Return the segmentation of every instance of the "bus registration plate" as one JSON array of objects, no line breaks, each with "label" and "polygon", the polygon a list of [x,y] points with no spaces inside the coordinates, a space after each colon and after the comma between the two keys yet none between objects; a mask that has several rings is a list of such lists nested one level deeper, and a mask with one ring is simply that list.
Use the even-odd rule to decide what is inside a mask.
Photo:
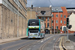
[{"label": "bus registration plate", "polygon": [[33,38],[35,38],[34,36]]}]

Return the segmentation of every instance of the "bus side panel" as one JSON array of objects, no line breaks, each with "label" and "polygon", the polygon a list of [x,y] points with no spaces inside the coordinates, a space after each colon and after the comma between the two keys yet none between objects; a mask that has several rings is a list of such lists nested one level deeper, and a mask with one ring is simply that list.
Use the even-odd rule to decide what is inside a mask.
[{"label": "bus side panel", "polygon": [[28,29],[27,27],[26,36],[28,36]]},{"label": "bus side panel", "polygon": [[45,36],[45,26],[44,21],[40,21],[41,23],[41,33],[43,39]]}]

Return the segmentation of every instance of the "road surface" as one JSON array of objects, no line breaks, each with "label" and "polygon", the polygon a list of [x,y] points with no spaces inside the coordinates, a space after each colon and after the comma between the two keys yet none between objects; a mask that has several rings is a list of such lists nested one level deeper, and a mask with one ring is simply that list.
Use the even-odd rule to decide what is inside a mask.
[{"label": "road surface", "polygon": [[59,43],[61,35],[59,34],[53,35],[55,34],[46,34],[44,39],[32,39],[24,38],[20,40],[11,42],[10,43],[0,44],[0,50],[59,50]]},{"label": "road surface", "polygon": [[69,35],[69,39],[74,42],[75,42],[75,36],[73,35]]}]

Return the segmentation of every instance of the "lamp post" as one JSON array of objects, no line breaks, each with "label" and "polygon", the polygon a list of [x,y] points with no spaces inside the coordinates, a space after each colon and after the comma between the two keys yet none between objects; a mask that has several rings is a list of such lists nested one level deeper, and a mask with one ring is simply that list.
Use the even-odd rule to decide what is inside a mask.
[{"label": "lamp post", "polygon": [[55,33],[55,19],[54,21],[54,35]]},{"label": "lamp post", "polygon": [[51,34],[52,32],[52,5],[48,6],[50,7],[50,11],[51,19]]},{"label": "lamp post", "polygon": [[[58,27],[59,25],[59,9],[56,9],[57,12],[58,10]],[[59,30],[59,27],[58,28]]]}]

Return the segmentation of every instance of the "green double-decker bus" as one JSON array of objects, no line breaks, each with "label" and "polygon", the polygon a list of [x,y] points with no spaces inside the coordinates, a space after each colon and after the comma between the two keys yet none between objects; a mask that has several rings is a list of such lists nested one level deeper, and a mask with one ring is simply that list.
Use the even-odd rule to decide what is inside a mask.
[{"label": "green double-decker bus", "polygon": [[43,20],[37,19],[32,19],[28,20],[28,26],[27,30],[28,38],[44,38],[45,36],[45,25]]}]

